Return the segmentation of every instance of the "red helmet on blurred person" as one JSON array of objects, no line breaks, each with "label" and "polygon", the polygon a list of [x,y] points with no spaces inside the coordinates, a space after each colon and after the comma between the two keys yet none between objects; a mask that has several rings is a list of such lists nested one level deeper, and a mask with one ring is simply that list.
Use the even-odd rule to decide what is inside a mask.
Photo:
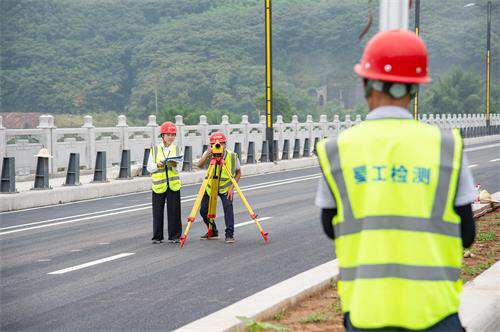
[{"label": "red helmet on blurred person", "polygon": [[385,30],[374,35],[367,44],[362,57],[360,63],[355,65],[354,70],[358,75],[366,79],[390,82],[407,83],[427,83],[431,82],[431,78],[427,75],[428,65],[428,53],[425,44],[415,33],[404,30]]},{"label": "red helmet on blurred person", "polygon": [[160,132],[161,136],[163,134],[176,134],[176,125],[169,121],[166,121],[161,125]]},{"label": "red helmet on blurred person", "polygon": [[217,140],[220,143],[224,143],[226,142],[226,138],[224,134],[221,132],[217,132],[213,134],[212,134],[210,138],[210,144],[215,144]]}]

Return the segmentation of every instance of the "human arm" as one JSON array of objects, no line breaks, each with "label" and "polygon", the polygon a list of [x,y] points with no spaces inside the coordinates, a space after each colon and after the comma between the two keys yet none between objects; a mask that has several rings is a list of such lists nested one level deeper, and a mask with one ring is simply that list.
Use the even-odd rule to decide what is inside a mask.
[{"label": "human arm", "polygon": [[455,212],[461,217],[461,233],[462,243],[464,248],[469,248],[475,240],[475,222],[473,218],[472,203],[474,200],[474,183],[471,171],[470,170],[467,157],[465,153],[463,153],[461,167],[454,204]]},{"label": "human arm", "polygon": [[147,171],[150,173],[153,173],[157,171],[159,167],[163,166],[161,162],[156,163],[154,160],[154,155],[153,157],[154,151],[153,147],[152,149],[151,147],[148,159],[147,167]]},{"label": "human arm", "polygon": [[202,168],[207,161],[212,155],[211,149],[209,146],[206,151],[205,151],[200,159],[197,163],[197,166],[200,168]]}]

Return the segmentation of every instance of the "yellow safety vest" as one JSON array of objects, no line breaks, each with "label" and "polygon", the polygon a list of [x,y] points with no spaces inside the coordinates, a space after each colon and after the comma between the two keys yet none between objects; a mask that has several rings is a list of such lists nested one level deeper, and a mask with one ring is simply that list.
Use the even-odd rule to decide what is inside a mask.
[{"label": "yellow safety vest", "polygon": [[[173,191],[178,191],[181,187],[181,183],[179,175],[173,167],[168,167],[167,171],[165,171],[165,164],[156,171],[152,173],[152,191],[158,194],[166,192],[168,187]],[[163,144],[161,143],[151,149],[153,154],[155,163],[165,160],[166,157],[170,157],[177,156],[177,151],[176,146],[172,144],[169,152],[168,156],[165,156],[163,150]]]},{"label": "yellow safety vest", "polygon": [[340,276],[338,288],[343,311],[349,313],[353,325],[358,328],[375,328],[394,326],[412,329],[426,329],[451,314],[457,313],[462,282],[459,277],[462,260],[462,247],[459,215],[453,209],[460,169],[463,144],[458,131],[442,131],[438,128],[411,120],[385,119],[366,121],[340,134],[337,139],[323,140],[318,144],[317,151],[322,170],[337,203],[338,214],[332,220],[336,238],[336,252],[339,262]]},{"label": "yellow safety vest", "polygon": [[[234,177],[236,173],[237,160],[238,154],[226,149],[225,156],[224,155],[225,164],[227,168],[231,173],[232,177]],[[223,167],[220,174],[219,188],[219,194],[223,194],[227,192],[231,184],[232,184],[229,176]],[[207,194],[210,194],[210,183],[209,183],[206,190]]]}]

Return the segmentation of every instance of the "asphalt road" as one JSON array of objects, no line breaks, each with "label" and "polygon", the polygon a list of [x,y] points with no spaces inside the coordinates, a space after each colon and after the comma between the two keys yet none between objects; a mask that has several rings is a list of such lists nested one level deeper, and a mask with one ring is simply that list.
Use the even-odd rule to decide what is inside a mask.
[{"label": "asphalt road", "polygon": [[[263,219],[262,224],[270,234],[269,243],[264,243],[254,224],[244,222],[251,220],[239,199],[235,199],[236,244],[226,244],[222,241],[198,241],[206,229],[199,219],[194,223],[185,247],[166,243],[153,245],[150,240],[152,230],[150,193],[136,193],[122,196],[0,214],[1,298],[1,330],[116,331],[132,331],[171,330],[215,311],[288,278],[334,258],[332,243],[322,233],[318,211],[313,204],[320,168],[314,167],[301,170],[277,173],[253,177],[243,177],[240,184],[253,209]],[[491,192],[500,191],[500,142],[468,147],[467,153],[475,181]],[[182,190],[182,213],[184,220],[190,212],[198,186],[185,186]],[[217,221],[220,231],[224,229],[222,210],[219,204]]]}]

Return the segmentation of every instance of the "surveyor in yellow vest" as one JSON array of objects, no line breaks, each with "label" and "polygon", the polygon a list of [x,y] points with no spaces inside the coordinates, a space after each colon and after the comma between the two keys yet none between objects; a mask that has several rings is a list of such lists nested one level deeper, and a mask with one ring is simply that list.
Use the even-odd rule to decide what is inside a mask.
[{"label": "surveyor in yellow vest", "polygon": [[180,195],[181,183],[179,175],[182,169],[182,159],[177,161],[170,161],[166,158],[180,156],[181,152],[173,143],[176,137],[176,125],[168,121],[163,123],[160,129],[161,143],[151,148],[147,168],[151,174],[152,182],[153,233],[152,239],[153,243],[161,243],[164,238],[164,212],[165,202],[167,206],[168,234],[169,243],[179,243],[182,231],[181,218],[181,202]]},{"label": "surveyor in yellow vest", "polygon": [[[225,169],[222,169],[219,179],[218,195],[220,198],[223,206],[225,223],[226,227],[225,234],[225,243],[234,243],[234,222],[233,199],[233,193],[234,187],[230,179],[230,175],[238,182],[241,176],[240,163],[237,154],[226,148],[226,138],[224,134],[220,132],[217,132],[211,135],[210,140],[211,146],[217,144],[221,144],[223,149],[223,154],[224,162],[231,174],[228,174]],[[208,228],[209,224],[208,211],[210,188],[210,183],[201,202],[200,213],[204,222]],[[219,238],[217,227],[214,221],[212,224],[212,236],[208,236],[208,232],[199,239],[203,240],[218,240]],[[212,150],[210,146],[198,162],[198,167],[202,168],[207,161],[212,157]]]},{"label": "surveyor in yellow vest", "polygon": [[459,276],[462,260],[462,248],[470,246],[474,240],[475,230],[471,206],[474,197],[472,177],[463,150],[463,143],[458,131],[445,130],[413,120],[407,109],[418,88],[418,84],[430,82],[427,72],[427,51],[424,44],[414,33],[397,29],[377,33],[367,44],[360,64],[355,66],[355,71],[362,79],[370,111],[365,121],[331,139],[321,141],[316,148],[324,178],[320,182],[315,204],[321,208],[324,231],[335,241],[340,273],[338,288],[347,331],[394,330],[443,331],[464,331],[457,314],[462,283]]}]

